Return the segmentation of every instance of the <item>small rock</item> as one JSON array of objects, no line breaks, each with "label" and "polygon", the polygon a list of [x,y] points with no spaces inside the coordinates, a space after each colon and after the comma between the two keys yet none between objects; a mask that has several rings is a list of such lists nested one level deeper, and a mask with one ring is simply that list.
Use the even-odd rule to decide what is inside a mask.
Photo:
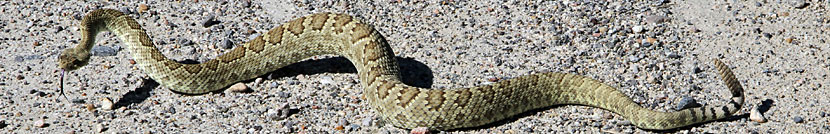
[{"label": "small rock", "polygon": [[121,49],[121,48],[117,46],[113,47],[97,45],[92,47],[90,54],[93,56],[115,56]]},{"label": "small rock", "polygon": [[6,124],[5,120],[0,120],[0,129],[5,128],[7,126],[9,125],[7,124]]},{"label": "small rock", "polygon": [[656,24],[664,22],[668,20],[668,17],[657,15],[650,15],[652,16],[647,16],[645,19],[647,23],[654,24]]},{"label": "small rock", "polygon": [[772,37],[772,34],[768,33],[763,33],[763,36],[769,39],[770,38]]},{"label": "small rock", "polygon": [[360,126],[356,124],[353,124],[349,125],[349,126],[347,130],[352,131],[357,130],[361,127]]},{"label": "small rock", "polygon": [[279,83],[275,82],[271,82],[269,85],[270,88],[277,88],[279,85]]},{"label": "small rock", "polygon": [[95,106],[92,104],[85,104],[85,108],[89,111],[91,112],[95,111]]},{"label": "small rock", "polygon": [[796,123],[803,123],[804,121],[804,120],[801,116],[797,116],[793,118],[793,121]]},{"label": "small rock", "polygon": [[795,69],[792,71],[799,73],[803,73],[804,71],[804,69],[802,69],[798,68],[800,69]]},{"label": "small rock", "polygon": [[223,49],[229,49],[233,48],[234,44],[229,38],[225,38],[223,41],[222,45],[221,45]]},{"label": "small rock", "polygon": [[361,123],[361,125],[366,126],[371,126],[373,119],[374,118],[368,117],[366,118],[364,118]]},{"label": "small rock", "polygon": [[628,60],[631,62],[637,62],[641,59],[639,57],[635,56],[631,55],[633,56],[629,56]]},{"label": "small rock", "polygon": [[699,107],[702,105],[698,103],[692,97],[684,96],[680,101],[675,108],[675,110],[679,110],[686,109],[690,108]]},{"label": "small rock", "polygon": [[269,109],[267,115],[274,120],[281,120],[287,118],[290,111],[290,108],[288,107],[288,103],[282,103],[275,109]]},{"label": "small rock", "polygon": [[696,74],[702,72],[703,70],[702,69],[698,67],[694,67],[692,70],[694,74],[695,73]]},{"label": "small rock", "polygon": [[256,78],[254,82],[256,83],[254,84],[261,84],[263,80],[263,78]]},{"label": "small rock", "polygon": [[287,98],[290,97],[290,93],[281,91],[279,92],[278,93],[279,97],[283,98]]},{"label": "small rock", "polygon": [[37,120],[32,124],[36,127],[41,128],[47,127],[48,126],[47,122],[46,124],[44,119],[39,119]]},{"label": "small rock", "polygon": [[490,76],[488,77],[487,78],[488,82],[496,82],[500,80],[500,78],[498,77]]},{"label": "small rock", "polygon": [[808,3],[804,0],[791,0],[790,2],[791,6],[793,6],[795,8],[800,9],[804,8],[810,4]]},{"label": "small rock", "polygon": [[249,0],[244,0],[243,2],[242,0],[241,6],[246,8],[251,6],[251,1]]},{"label": "small rock", "polygon": [[108,98],[102,98],[101,101],[101,108],[105,110],[112,110],[114,105],[113,104],[112,100],[111,100]]},{"label": "small rock", "polygon": [[632,28],[632,32],[637,33],[643,32],[644,30],[645,29],[641,26],[635,26]]},{"label": "small rock", "polygon": [[652,44],[656,43],[658,41],[656,40],[658,39],[649,37],[647,38],[646,38],[645,42]]},{"label": "small rock", "polygon": [[215,20],[215,16],[213,15],[209,15],[207,16],[201,21],[201,25],[206,28],[211,26],[215,24],[218,24],[218,21]]},{"label": "small rock", "polygon": [[120,8],[119,12],[120,11],[125,14],[131,14],[131,12],[128,7],[124,7]]},{"label": "small rock", "polygon": [[290,121],[285,121],[283,125],[284,127],[289,129],[293,128],[293,127],[295,123],[294,122],[289,120]]},{"label": "small rock", "polygon": [[141,13],[142,13],[148,10],[150,8],[145,4],[140,4],[138,8],[138,12]]},{"label": "small rock", "polygon": [[757,108],[753,108],[750,112],[750,120],[760,123],[763,123],[767,121],[763,115]]},{"label": "small rock", "polygon": [[676,58],[681,58],[681,56],[679,54],[672,52],[668,54],[668,55],[669,58],[673,58],[678,59]]},{"label": "small rock", "polygon": [[321,84],[330,84],[334,82],[332,77],[328,76],[323,76],[320,81]]},{"label": "small rock", "polygon": [[87,102],[85,101],[87,100],[82,99],[78,99],[76,98],[77,99],[72,99],[72,103],[82,104]]},{"label": "small rock", "polygon": [[250,88],[248,88],[248,86],[243,83],[237,83],[233,85],[227,89],[228,91],[235,92],[249,92]]},{"label": "small rock", "polygon": [[95,127],[96,132],[100,133],[106,131],[107,129],[104,125],[99,123],[100,124],[96,124]]},{"label": "small rock", "polygon": [[191,45],[194,43],[188,39],[180,38],[178,41],[179,45],[186,46]]}]

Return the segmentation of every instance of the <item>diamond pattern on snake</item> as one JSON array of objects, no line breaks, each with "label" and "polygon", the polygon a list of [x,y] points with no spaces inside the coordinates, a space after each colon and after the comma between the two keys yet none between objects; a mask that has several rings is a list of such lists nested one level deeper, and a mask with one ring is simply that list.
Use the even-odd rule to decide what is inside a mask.
[{"label": "diamond pattern on snake", "polygon": [[581,105],[600,108],[619,114],[639,128],[657,130],[670,129],[708,122],[731,116],[741,108],[744,100],[742,87],[728,66],[716,59],[712,60],[731,95],[731,101],[721,106],[708,106],[669,112],[654,111],[643,107],[618,90],[597,80],[583,76],[557,72],[531,74],[476,87],[445,89],[432,89],[409,86],[400,81],[399,71],[393,51],[383,36],[371,26],[350,15],[331,13],[318,13],[295,19],[278,26],[214,59],[198,64],[181,64],[165,57],[155,46],[145,31],[133,18],[116,10],[108,9],[100,9],[89,12],[83,19],[79,27],[82,40],[73,48],[65,49],[59,57],[59,66],[62,70],[69,71],[78,69],[89,63],[90,57],[90,50],[95,43],[95,36],[99,33],[107,31],[115,34],[127,47],[139,68],[151,78],[175,92],[189,94],[200,94],[218,90],[240,81],[247,80],[315,55],[333,54],[345,57],[356,67],[365,98],[381,119],[397,127],[410,129],[427,127],[431,130],[447,130],[480,126],[498,121],[531,110],[556,105]]}]

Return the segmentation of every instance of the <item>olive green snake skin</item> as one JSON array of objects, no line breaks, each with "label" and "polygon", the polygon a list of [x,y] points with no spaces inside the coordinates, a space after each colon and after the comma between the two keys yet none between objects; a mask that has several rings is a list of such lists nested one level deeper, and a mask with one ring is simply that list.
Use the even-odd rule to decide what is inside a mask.
[{"label": "olive green snake skin", "polygon": [[190,94],[200,94],[223,89],[234,83],[253,78],[312,56],[324,54],[334,54],[342,56],[350,60],[357,70],[365,98],[381,119],[390,124],[403,128],[427,127],[432,130],[443,130],[474,127],[492,123],[531,110],[556,105],[582,105],[600,108],[619,114],[640,128],[658,130],[670,129],[707,122],[727,117],[738,111],[743,104],[743,89],[727,65],[715,59],[714,63],[724,83],[731,92],[731,101],[724,106],[692,108],[673,112],[654,111],[640,106],[620,91],[599,81],[584,76],[561,73],[538,73],[476,87],[449,89],[431,89],[408,86],[399,80],[399,71],[394,54],[385,38],[371,26],[345,14],[319,13],[295,19],[277,27],[246,43],[240,45],[215,59],[198,64],[181,64],[165,57],[154,45],[151,39],[134,19],[116,10],[108,9],[99,9],[86,14],[79,27],[82,39],[76,47],[66,49],[59,57],[59,68],[69,71],[77,69],[89,63],[91,49],[99,32],[110,31],[119,37],[127,46],[138,67],[162,85],[176,92]]}]

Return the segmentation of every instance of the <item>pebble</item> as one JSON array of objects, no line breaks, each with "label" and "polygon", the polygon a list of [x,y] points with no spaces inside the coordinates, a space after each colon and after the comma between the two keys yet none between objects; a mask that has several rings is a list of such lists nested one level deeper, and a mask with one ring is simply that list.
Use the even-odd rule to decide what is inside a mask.
[{"label": "pebble", "polygon": [[694,74],[695,73],[696,74],[702,72],[703,70],[702,69],[698,67],[694,67],[692,70]]},{"label": "pebble", "polygon": [[46,124],[44,119],[40,119],[36,120],[33,124],[34,126],[39,128],[43,128],[48,126],[48,124],[47,122]]},{"label": "pebble", "polygon": [[235,92],[249,92],[250,88],[248,88],[248,86],[243,83],[237,83],[233,85],[227,89],[228,91]]},{"label": "pebble", "polygon": [[281,120],[287,118],[290,111],[290,107],[288,107],[288,103],[281,103],[277,108],[273,109],[269,109],[267,114],[271,119],[276,120]]},{"label": "pebble", "polygon": [[128,7],[122,7],[118,10],[125,14],[131,14],[131,12]]},{"label": "pebble", "polygon": [[645,18],[646,22],[653,24],[656,24],[664,22],[668,20],[668,17],[663,16],[659,15],[652,15],[650,16],[649,16]]},{"label": "pebble", "polygon": [[653,44],[657,42],[657,40],[658,39],[649,37],[647,38],[646,38],[645,42],[648,43]]},{"label": "pebble", "polygon": [[246,8],[251,6],[251,1],[249,0],[246,0],[242,1],[242,5],[241,3],[242,7],[245,7]]},{"label": "pebble", "polygon": [[269,85],[270,88],[277,88],[279,85],[279,83],[275,82],[271,82]]},{"label": "pebble", "polygon": [[643,32],[644,30],[645,29],[641,26],[635,26],[632,28],[632,32],[637,33]]},{"label": "pebble", "polygon": [[89,111],[91,112],[95,111],[95,106],[92,104],[85,104],[85,108]]},{"label": "pebble", "polygon": [[6,124],[5,120],[0,120],[0,129],[5,128],[7,126],[9,125],[7,124]]},{"label": "pebble", "polygon": [[294,128],[292,127],[296,124],[294,122],[289,120],[290,121],[285,121],[283,125],[284,127],[289,129]]},{"label": "pebble", "polygon": [[757,108],[753,108],[750,112],[750,120],[760,123],[763,123],[767,121],[767,120],[763,115]]},{"label": "pebble", "polygon": [[100,133],[106,131],[107,129],[104,125],[99,123],[100,124],[96,124],[95,127],[94,126],[96,132]]},{"label": "pebble", "polygon": [[686,109],[690,108],[699,107],[702,105],[698,103],[697,104],[696,100],[691,97],[687,96],[684,96],[678,103],[675,108],[675,110],[679,110]]},{"label": "pebble", "polygon": [[278,95],[282,98],[286,98],[290,97],[290,93],[281,91],[277,93],[279,94]]},{"label": "pebble", "polygon": [[368,117],[366,118],[364,118],[361,123],[361,125],[366,126],[371,126],[373,119],[374,118]]},{"label": "pebble", "polygon": [[678,59],[676,58],[680,58],[682,57],[678,54],[673,52],[670,52],[668,55],[669,58],[673,58]]},{"label": "pebble", "polygon": [[215,20],[215,16],[213,15],[209,15],[207,16],[201,21],[201,25],[206,28],[219,23]]},{"label": "pebble", "polygon": [[114,103],[108,98],[102,98],[101,101],[101,108],[105,110],[112,110],[114,105]]},{"label": "pebble", "polygon": [[97,45],[92,47],[90,54],[93,56],[115,56],[121,49],[121,47],[117,46],[113,47]]},{"label": "pebble", "polygon": [[791,6],[793,6],[795,8],[800,9],[804,8],[809,5],[805,0],[791,0],[790,2]]},{"label": "pebble", "polygon": [[150,8],[145,4],[140,4],[138,8],[138,12],[141,13],[142,13],[148,10]]},{"label": "pebble", "polygon": [[183,38],[180,38],[178,41],[179,45],[185,46],[192,45],[193,43],[191,40]]},{"label": "pebble", "polygon": [[229,38],[225,38],[222,43],[222,45],[221,45],[223,49],[229,49],[233,48],[234,44]]},{"label": "pebble", "polygon": [[330,84],[334,82],[332,77],[330,76],[323,76],[320,81],[321,84]]},{"label": "pebble", "polygon": [[263,82],[263,78],[256,78],[254,82],[256,83],[254,84],[261,84]]},{"label": "pebble", "polygon": [[347,130],[352,131],[358,130],[360,127],[359,125],[355,124],[351,124],[347,129]]},{"label": "pebble", "polygon": [[804,121],[804,120],[801,116],[797,116],[793,118],[793,121],[796,123],[803,123]]}]

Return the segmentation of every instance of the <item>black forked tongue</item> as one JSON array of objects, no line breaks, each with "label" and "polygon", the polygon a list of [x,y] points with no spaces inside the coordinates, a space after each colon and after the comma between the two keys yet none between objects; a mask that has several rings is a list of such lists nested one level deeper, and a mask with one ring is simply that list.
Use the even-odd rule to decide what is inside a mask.
[{"label": "black forked tongue", "polygon": [[63,96],[68,102],[69,100],[66,96],[64,92],[64,81],[65,69],[61,69],[60,80],[60,85],[59,85],[61,96]]}]

